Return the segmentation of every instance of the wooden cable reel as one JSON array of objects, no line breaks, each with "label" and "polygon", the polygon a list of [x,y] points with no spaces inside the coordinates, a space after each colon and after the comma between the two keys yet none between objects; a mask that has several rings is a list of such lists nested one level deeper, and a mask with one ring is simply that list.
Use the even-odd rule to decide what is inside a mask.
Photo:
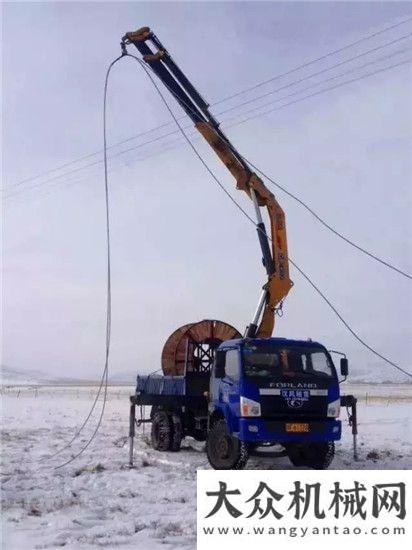
[{"label": "wooden cable reel", "polygon": [[188,372],[205,373],[209,373],[213,360],[215,350],[223,341],[242,337],[240,333],[232,326],[227,323],[217,320],[204,320],[199,322],[186,324],[174,331],[167,340],[162,351],[161,362],[163,373],[169,376],[181,376]]}]

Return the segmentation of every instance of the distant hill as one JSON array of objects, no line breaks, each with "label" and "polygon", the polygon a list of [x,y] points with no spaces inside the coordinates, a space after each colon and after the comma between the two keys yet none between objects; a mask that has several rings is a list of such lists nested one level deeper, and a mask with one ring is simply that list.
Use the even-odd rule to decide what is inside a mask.
[{"label": "distant hill", "polygon": [[40,370],[18,369],[5,366],[1,366],[1,384],[5,386],[8,385],[41,385],[64,384],[78,384],[93,383],[95,381],[76,378],[60,377],[54,377]]},{"label": "distant hill", "polygon": [[137,369],[136,371],[124,371],[119,373],[115,373],[115,372],[110,373],[110,369],[109,372],[109,383],[114,384],[135,385],[137,373]]},{"label": "distant hill", "polygon": [[[378,364],[371,364],[363,366],[353,365],[349,364],[349,372],[348,381],[355,383],[363,383],[361,382],[378,384],[393,383],[411,383],[411,379],[406,377],[405,375],[391,366],[382,362]],[[407,365],[404,370],[408,371],[410,370]]]},{"label": "distant hill", "polygon": [[49,378],[43,373],[39,371],[33,370],[22,370],[11,368],[7,366],[1,366],[1,379],[2,385],[37,385],[42,384],[49,383]]},{"label": "distant hill", "polygon": [[[102,374],[88,378],[73,378],[50,375],[41,370],[21,369],[12,368],[8,366],[1,366],[1,384],[5,386],[24,385],[42,385],[65,384],[76,384],[80,385],[87,384],[99,384]],[[137,371],[125,371],[118,373],[111,373],[109,368],[109,384],[134,386],[136,379]]]}]

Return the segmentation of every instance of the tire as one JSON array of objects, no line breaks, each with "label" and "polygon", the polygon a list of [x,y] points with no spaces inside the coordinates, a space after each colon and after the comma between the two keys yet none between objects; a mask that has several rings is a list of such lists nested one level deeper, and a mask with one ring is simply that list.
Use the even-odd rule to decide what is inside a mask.
[{"label": "tire", "polygon": [[223,470],[230,469],[239,470],[244,468],[249,458],[248,447],[246,443],[241,441],[237,438],[230,435],[225,420],[218,420],[210,429],[207,437],[206,448],[207,457],[211,466],[216,470]]},{"label": "tire", "polygon": [[334,441],[329,441],[327,442],[312,442],[300,444],[291,444],[286,447],[288,456],[293,465],[297,467],[301,466],[319,470],[323,470],[328,468],[333,460],[335,451]]},{"label": "tire", "polygon": [[172,428],[170,418],[165,411],[160,411],[155,412],[152,419],[151,434],[151,441],[153,449],[160,451],[165,451],[169,450],[171,444],[172,434]]},{"label": "tire", "polygon": [[182,422],[180,417],[177,413],[173,413],[170,417],[172,428],[172,432],[170,441],[169,450],[176,452],[180,451],[181,443],[183,437],[183,433]]}]

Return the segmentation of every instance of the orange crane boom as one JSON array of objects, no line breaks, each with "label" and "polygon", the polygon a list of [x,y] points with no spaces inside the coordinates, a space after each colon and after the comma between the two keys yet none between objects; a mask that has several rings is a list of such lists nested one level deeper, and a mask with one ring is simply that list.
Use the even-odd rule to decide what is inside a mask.
[{"label": "orange crane boom", "polygon": [[[245,333],[246,337],[271,337],[274,327],[276,309],[288,293],[293,284],[289,277],[289,267],[285,218],[285,214],[274,196],[261,179],[251,169],[220,128],[219,124],[209,109],[209,105],[202,97],[173,60],[170,55],[153,32],[146,26],[134,32],[128,32],[122,39],[122,48],[129,44],[134,44],[147,64],[168,89],[194,123],[195,127],[209,144],[234,177],[237,189],[246,192],[253,202],[255,207],[257,231],[268,279],[263,288],[254,316]],[[269,238],[259,209],[266,206],[270,222],[270,238]]]}]

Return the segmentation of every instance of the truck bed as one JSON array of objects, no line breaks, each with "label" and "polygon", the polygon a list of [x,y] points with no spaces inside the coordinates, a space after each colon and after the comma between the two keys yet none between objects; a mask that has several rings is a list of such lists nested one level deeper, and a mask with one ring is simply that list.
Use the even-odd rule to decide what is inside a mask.
[{"label": "truck bed", "polygon": [[137,405],[178,406],[176,407],[186,406],[194,408],[202,408],[207,407],[207,401],[204,392],[208,382],[209,376],[200,375],[194,376],[168,376],[156,375],[142,376],[138,375],[137,379],[135,395],[131,397],[131,401]]}]

